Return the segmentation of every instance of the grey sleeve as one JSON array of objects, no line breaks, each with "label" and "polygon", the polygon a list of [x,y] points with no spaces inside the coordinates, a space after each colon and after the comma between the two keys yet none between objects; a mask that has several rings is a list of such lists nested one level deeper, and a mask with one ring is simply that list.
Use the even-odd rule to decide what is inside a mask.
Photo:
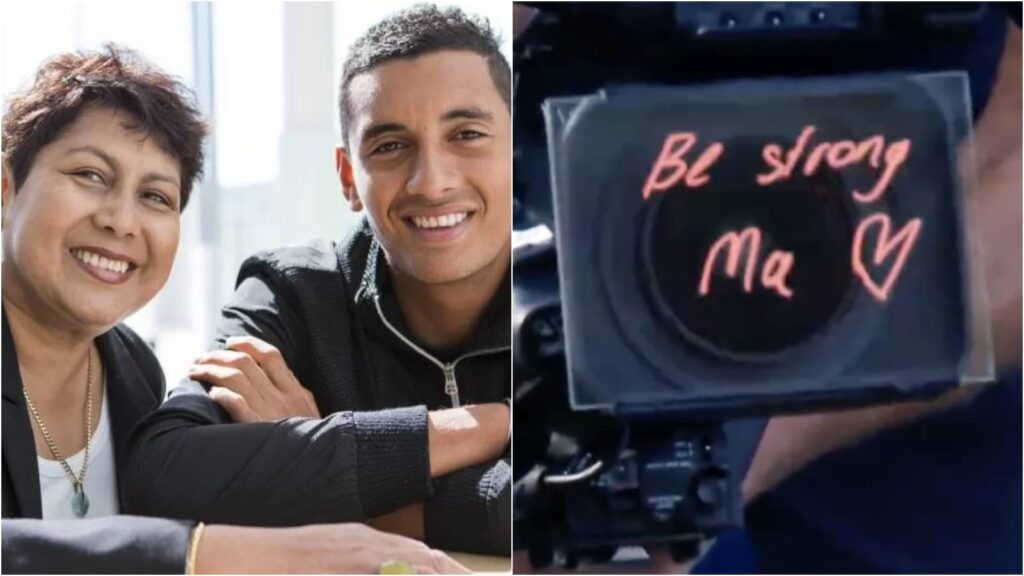
[{"label": "grey sleeve", "polygon": [[104,518],[74,520],[2,519],[2,573],[150,574],[184,574],[192,522],[125,516],[112,516]]},{"label": "grey sleeve", "polygon": [[[209,396],[201,383],[184,380],[161,407],[144,419],[131,435],[128,462],[124,475],[127,511],[149,515],[264,526],[280,526],[322,522],[360,521],[426,498],[430,486],[427,438],[427,412],[424,406],[368,412],[338,412],[322,419],[291,418],[274,422],[235,424]],[[254,335],[277,347],[291,367],[304,351],[301,339],[289,328],[302,325],[296,314],[260,277],[248,277],[240,284],[232,300],[223,310],[217,333],[218,345],[233,335]]]},{"label": "grey sleeve", "polygon": [[435,480],[432,496],[427,500],[424,510],[425,542],[432,547],[445,550],[507,556],[511,551],[511,470],[509,460],[502,460],[459,470]]}]

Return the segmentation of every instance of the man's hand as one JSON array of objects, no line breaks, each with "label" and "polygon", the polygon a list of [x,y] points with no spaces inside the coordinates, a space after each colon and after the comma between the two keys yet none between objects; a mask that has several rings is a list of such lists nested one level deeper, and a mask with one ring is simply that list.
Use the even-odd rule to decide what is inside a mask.
[{"label": "man's hand", "polygon": [[291,417],[319,418],[320,414],[312,394],[300,384],[285,362],[279,350],[262,340],[252,337],[231,337],[226,342],[227,349],[210,352],[200,357],[188,372],[189,378],[207,383],[213,386],[210,392],[211,398],[224,408],[235,422],[250,422],[271,421]]}]

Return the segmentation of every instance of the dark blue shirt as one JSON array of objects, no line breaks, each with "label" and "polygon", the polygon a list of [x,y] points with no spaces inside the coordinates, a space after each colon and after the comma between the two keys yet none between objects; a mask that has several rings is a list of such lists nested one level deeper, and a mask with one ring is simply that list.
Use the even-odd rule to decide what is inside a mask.
[{"label": "dark blue shirt", "polygon": [[[859,445],[832,453],[802,470],[747,507],[745,530],[725,533],[696,567],[694,573],[780,572],[801,573],[1022,573],[1022,395],[1021,368],[1016,368],[968,404],[899,429],[888,430]],[[1005,37],[1006,15],[995,9],[973,49],[950,53],[937,46],[895,58],[908,68],[965,69],[969,70],[975,115],[983,110]],[[1020,4],[1007,5],[1014,21],[1020,23]]]},{"label": "dark blue shirt", "polygon": [[745,530],[724,534],[693,572],[698,573],[776,572],[807,573],[1022,573],[1022,385],[1020,368],[980,394],[971,403],[903,428],[888,430],[859,445],[830,454],[791,477],[748,507]]}]

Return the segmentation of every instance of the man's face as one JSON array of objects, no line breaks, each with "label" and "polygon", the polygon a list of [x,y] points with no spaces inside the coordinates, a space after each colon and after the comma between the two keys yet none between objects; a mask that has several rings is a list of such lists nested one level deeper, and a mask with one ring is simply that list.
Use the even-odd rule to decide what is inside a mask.
[{"label": "man's face", "polygon": [[442,51],[413,58],[390,61],[354,78],[349,86],[351,120],[348,128],[349,148],[340,154],[339,165],[343,187],[353,209],[366,208],[371,227],[384,250],[391,270],[427,283],[447,283],[466,279],[486,270],[508,266],[511,231],[511,119],[509,109],[494,84],[484,57],[468,51]]}]

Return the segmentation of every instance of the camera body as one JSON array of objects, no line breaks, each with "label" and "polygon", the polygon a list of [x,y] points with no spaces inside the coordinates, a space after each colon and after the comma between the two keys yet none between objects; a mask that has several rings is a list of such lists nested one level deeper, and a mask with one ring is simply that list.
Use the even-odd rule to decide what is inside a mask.
[{"label": "camera body", "polygon": [[[739,485],[757,439],[733,425],[737,418],[935,395],[959,384],[971,341],[957,149],[966,79],[964,74],[858,76],[848,53],[893,37],[929,42],[969,38],[985,7],[891,9],[873,3],[693,3],[641,5],[569,3],[543,13],[516,42],[514,359],[516,384],[515,546],[529,549],[535,566],[607,560],[623,545],[665,543],[678,559],[695,554],[700,540],[742,522]],[[825,78],[800,79],[823,70],[839,74]]]}]

